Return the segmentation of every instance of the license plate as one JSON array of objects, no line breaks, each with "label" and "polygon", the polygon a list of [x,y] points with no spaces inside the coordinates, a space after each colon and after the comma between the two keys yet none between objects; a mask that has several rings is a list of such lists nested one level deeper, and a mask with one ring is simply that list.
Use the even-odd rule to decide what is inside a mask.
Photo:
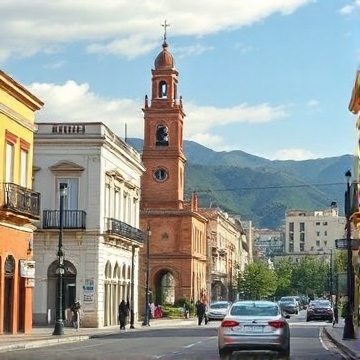
[{"label": "license plate", "polygon": [[259,325],[251,325],[247,326],[244,326],[244,331],[247,332],[262,332],[263,330],[263,326]]}]

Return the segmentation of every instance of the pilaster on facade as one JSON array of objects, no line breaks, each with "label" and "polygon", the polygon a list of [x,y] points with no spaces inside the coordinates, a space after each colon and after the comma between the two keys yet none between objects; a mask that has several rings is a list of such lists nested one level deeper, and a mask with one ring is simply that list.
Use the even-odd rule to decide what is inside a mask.
[{"label": "pilaster on facade", "polygon": [[[58,244],[60,219],[62,215],[63,229],[62,239],[65,262],[64,289],[63,305],[65,318],[70,321],[70,308],[75,299],[79,299],[83,306],[83,326],[98,327],[117,325],[117,307],[122,299],[129,300],[136,315],[138,307],[138,250],[144,244],[144,235],[139,226],[139,213],[140,179],[145,170],[139,153],[123,141],[105,125],[101,123],[40,123],[35,138],[35,150],[34,185],[43,195],[41,219],[39,228],[34,239],[35,256],[44,264],[36,273],[37,289],[35,296],[34,319],[36,323],[54,322],[55,312],[55,301],[57,278],[56,273],[57,263],[56,252]],[[59,209],[60,189],[65,187],[64,208],[61,214]],[[45,283],[39,279],[46,279]]]},{"label": "pilaster on facade", "polygon": [[243,269],[249,258],[249,243],[247,239],[246,232],[242,226],[241,221],[237,218],[229,217],[228,214],[218,209],[202,209],[199,210],[201,214],[208,219],[207,233],[208,245],[208,258],[209,268],[208,283],[211,284],[211,300],[235,300],[238,274]]}]

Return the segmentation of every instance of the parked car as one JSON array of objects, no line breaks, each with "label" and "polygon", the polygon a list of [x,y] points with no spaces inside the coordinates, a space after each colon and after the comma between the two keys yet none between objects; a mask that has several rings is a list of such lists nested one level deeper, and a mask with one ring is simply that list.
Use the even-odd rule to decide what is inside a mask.
[{"label": "parked car", "polygon": [[218,349],[221,360],[229,360],[234,352],[275,352],[284,359],[288,360],[290,353],[290,330],[289,325],[284,317],[278,304],[274,302],[256,300],[258,301],[238,301],[233,304],[218,329]]},{"label": "parked car", "polygon": [[332,322],[334,317],[334,313],[333,308],[329,300],[324,300],[320,299],[318,300],[314,300],[310,302],[307,308],[306,315],[306,321],[310,321],[314,319],[325,320],[329,320],[327,321]]},{"label": "parked car", "polygon": [[300,308],[299,304],[295,298],[294,296],[283,296],[285,297],[281,297],[278,303],[282,311],[287,314],[298,314],[300,310]]},{"label": "parked car", "polygon": [[211,303],[207,310],[207,315],[209,320],[222,320],[228,312],[231,306],[231,302],[225,301],[218,301]]}]

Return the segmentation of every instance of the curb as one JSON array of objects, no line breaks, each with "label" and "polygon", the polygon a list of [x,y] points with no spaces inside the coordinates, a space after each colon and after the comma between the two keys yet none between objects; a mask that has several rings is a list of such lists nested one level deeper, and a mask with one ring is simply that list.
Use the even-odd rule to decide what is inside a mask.
[{"label": "curb", "polygon": [[353,360],[360,360],[360,357],[350,349],[343,344],[337,340],[329,333],[325,327],[324,326],[323,331],[325,334],[341,351],[343,353],[348,357]]},{"label": "curb", "polygon": [[79,335],[77,336],[72,336],[68,337],[51,339],[33,340],[16,343],[3,346],[0,346],[0,353],[21,350],[36,348],[49,346],[53,345],[83,341],[90,339],[90,335]]}]

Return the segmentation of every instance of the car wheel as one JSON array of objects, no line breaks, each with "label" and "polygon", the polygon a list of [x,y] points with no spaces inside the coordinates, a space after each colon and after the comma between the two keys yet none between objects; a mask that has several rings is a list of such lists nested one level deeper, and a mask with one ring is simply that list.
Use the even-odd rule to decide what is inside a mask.
[{"label": "car wheel", "polygon": [[290,359],[290,346],[288,345],[289,346],[285,349],[279,352],[279,359],[288,360]]},{"label": "car wheel", "polygon": [[219,349],[219,355],[221,360],[230,360],[232,353],[232,351],[227,349]]}]

